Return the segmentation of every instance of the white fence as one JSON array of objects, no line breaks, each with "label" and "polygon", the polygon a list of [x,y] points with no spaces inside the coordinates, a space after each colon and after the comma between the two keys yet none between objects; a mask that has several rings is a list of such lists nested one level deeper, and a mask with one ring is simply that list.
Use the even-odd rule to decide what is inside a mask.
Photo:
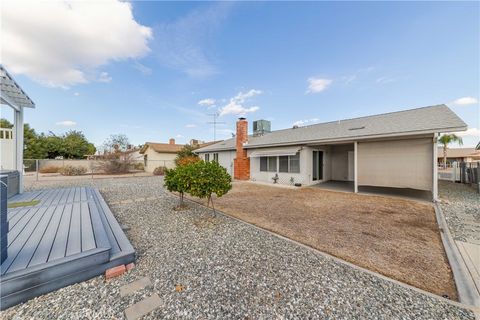
[{"label": "white fence", "polygon": [[453,162],[451,166],[447,168],[439,167],[438,170],[438,180],[445,180],[454,182],[458,182],[471,185],[476,188],[480,191],[480,162]]},{"label": "white fence", "polygon": [[0,170],[11,170],[15,169],[15,142],[13,129],[4,128],[0,128]]}]

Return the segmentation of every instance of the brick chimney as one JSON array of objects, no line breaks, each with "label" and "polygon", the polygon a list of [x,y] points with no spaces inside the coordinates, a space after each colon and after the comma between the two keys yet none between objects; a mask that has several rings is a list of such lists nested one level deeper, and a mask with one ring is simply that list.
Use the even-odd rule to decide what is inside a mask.
[{"label": "brick chimney", "polygon": [[247,150],[242,145],[248,141],[248,122],[244,117],[239,118],[236,124],[236,157],[234,160],[234,179],[243,180],[250,180],[250,160],[247,156]]},{"label": "brick chimney", "polygon": [[172,145],[176,144],[175,143],[175,139],[174,138],[170,138],[169,140],[169,144]]}]

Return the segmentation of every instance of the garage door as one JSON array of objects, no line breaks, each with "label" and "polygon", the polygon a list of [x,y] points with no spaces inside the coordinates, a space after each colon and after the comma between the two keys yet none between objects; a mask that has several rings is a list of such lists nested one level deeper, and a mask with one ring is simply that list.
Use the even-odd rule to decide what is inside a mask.
[{"label": "garage door", "polygon": [[373,142],[358,142],[358,184],[368,186],[408,188],[423,190],[432,190],[433,170],[433,142],[431,138],[400,140]]}]

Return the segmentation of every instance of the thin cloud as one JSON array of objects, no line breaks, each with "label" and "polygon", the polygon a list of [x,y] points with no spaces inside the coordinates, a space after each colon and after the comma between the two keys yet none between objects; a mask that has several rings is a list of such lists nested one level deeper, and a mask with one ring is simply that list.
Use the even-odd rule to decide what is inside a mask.
[{"label": "thin cloud", "polygon": [[152,69],[142,64],[137,61],[136,60],[133,66],[133,67],[139,71],[144,75],[151,75],[153,73]]},{"label": "thin cloud", "polygon": [[462,137],[480,137],[480,129],[478,128],[470,128],[465,131],[460,132],[456,132],[455,134]]},{"label": "thin cloud", "polygon": [[217,100],[210,98],[206,98],[208,99],[205,99],[198,101],[198,104],[202,106],[205,106],[210,107],[215,105],[216,101]]},{"label": "thin cloud", "polygon": [[152,37],[152,30],[138,23],[134,19],[131,4],[123,1],[111,0],[98,2],[72,1],[51,1],[41,2],[37,1],[29,2],[27,6],[23,1],[7,1],[3,3],[2,11],[2,34],[3,42],[10,45],[2,47],[2,62],[12,73],[23,74],[44,85],[54,87],[67,87],[96,80],[109,82],[109,76],[98,76],[97,68],[110,62],[139,57],[146,55],[149,51],[148,42]]},{"label": "thin cloud", "polygon": [[219,72],[216,66],[214,55],[211,51],[213,38],[216,32],[228,15],[233,4],[228,2],[221,2],[209,6],[206,8],[194,10],[172,23],[160,25],[155,30],[156,43],[154,49],[161,64],[165,66],[182,72],[192,77],[205,77],[210,76]]},{"label": "thin cloud", "polygon": [[112,76],[111,78],[107,72],[101,72],[97,80],[99,82],[108,83],[112,81]]},{"label": "thin cloud", "polygon": [[308,84],[308,88],[306,92],[307,93],[317,93],[321,92],[325,90],[330,86],[333,81],[334,80],[322,78],[309,77],[311,78],[307,79]]},{"label": "thin cloud", "polygon": [[457,99],[452,102],[456,105],[466,105],[477,104],[478,102],[478,100],[476,98],[472,97],[464,97]]},{"label": "thin cloud", "polygon": [[260,107],[256,106],[252,106],[248,107],[244,105],[249,99],[261,94],[263,94],[261,90],[252,89],[246,93],[240,92],[235,96],[230,99],[228,104],[223,107],[219,109],[220,116],[224,116],[230,114],[239,116],[258,111]]},{"label": "thin cloud", "polygon": [[296,126],[302,126],[304,125],[316,123],[320,121],[320,119],[316,118],[312,118],[310,119],[300,120],[296,121],[291,125]]},{"label": "thin cloud", "polygon": [[385,77],[380,77],[376,79],[376,83],[381,84],[387,84],[393,82],[397,81],[396,80],[396,79],[392,77],[388,77],[384,76]]},{"label": "thin cloud", "polygon": [[198,126],[195,124],[188,124],[184,126],[187,128],[194,128]]},{"label": "thin cloud", "polygon": [[60,126],[71,127],[76,125],[77,123],[75,121],[67,120],[63,120],[65,121],[56,122],[56,125]]},{"label": "thin cloud", "polygon": [[76,92],[72,95],[77,96],[81,95],[80,94],[79,92]]}]

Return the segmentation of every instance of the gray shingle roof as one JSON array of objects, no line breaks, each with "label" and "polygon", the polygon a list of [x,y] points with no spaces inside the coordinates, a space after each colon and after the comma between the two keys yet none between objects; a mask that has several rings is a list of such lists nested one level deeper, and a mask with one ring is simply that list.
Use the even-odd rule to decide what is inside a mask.
[{"label": "gray shingle roof", "polygon": [[[397,136],[428,133],[459,131],[466,130],[467,126],[446,104],[427,107],[344,120],[323,123],[296,128],[292,128],[275,131],[259,137],[250,137],[246,148],[280,145],[303,144],[307,143],[337,141],[357,139],[363,139],[384,136]],[[196,151],[200,152],[205,152],[235,149],[235,137]]]}]

